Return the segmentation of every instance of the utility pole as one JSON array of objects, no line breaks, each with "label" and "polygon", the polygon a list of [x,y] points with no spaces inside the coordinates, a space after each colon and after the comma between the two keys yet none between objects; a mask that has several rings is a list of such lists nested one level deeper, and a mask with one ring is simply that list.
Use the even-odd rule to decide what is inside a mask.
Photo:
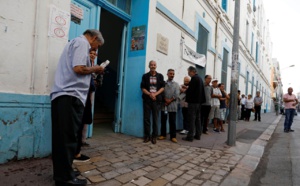
[{"label": "utility pole", "polygon": [[237,88],[238,76],[238,71],[239,51],[239,35],[240,15],[240,0],[235,0],[235,4],[234,23],[233,44],[232,53],[232,60],[231,79],[230,100],[230,117],[228,131],[228,135],[227,144],[230,146],[234,146],[236,141],[236,122],[238,118],[237,113],[237,107],[238,103],[237,96],[238,92]]}]

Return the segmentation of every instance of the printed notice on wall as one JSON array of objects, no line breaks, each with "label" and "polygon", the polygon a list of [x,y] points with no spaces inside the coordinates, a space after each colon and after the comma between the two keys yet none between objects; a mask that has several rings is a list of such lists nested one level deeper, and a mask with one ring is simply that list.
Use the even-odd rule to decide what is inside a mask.
[{"label": "printed notice on wall", "polygon": [[66,11],[60,9],[55,6],[52,5],[50,8],[50,15],[48,35],[51,37],[61,38],[64,39],[68,39],[68,35],[70,24],[70,13]]}]

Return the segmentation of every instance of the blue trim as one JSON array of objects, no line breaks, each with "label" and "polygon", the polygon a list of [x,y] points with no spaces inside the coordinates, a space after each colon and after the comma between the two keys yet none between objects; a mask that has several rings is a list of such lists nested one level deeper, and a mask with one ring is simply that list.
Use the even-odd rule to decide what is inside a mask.
[{"label": "blue trim", "polygon": [[227,0],[222,0],[222,6],[223,10],[227,12]]},{"label": "blue trim", "polygon": [[169,18],[173,21],[183,29],[197,40],[198,40],[199,23],[209,32],[208,41],[208,51],[210,51],[214,53],[216,53],[215,48],[214,49],[211,45],[212,37],[212,29],[210,25],[197,13],[196,12],[196,17],[195,24],[196,24],[195,28],[196,28],[194,32],[191,28],[190,28],[181,20],[177,17],[169,10],[163,5],[159,2],[157,2],[156,7],[156,8],[162,12]]},{"label": "blue trim", "polygon": [[115,6],[109,2],[108,2],[105,0],[88,0],[96,4],[97,5],[98,5],[112,13],[124,20],[128,22],[131,21],[132,16],[128,14],[122,10]]},{"label": "blue trim", "polygon": [[210,25],[197,13],[196,14],[196,31],[194,37],[198,40],[199,24],[199,23],[209,32],[208,37],[208,51],[210,51],[214,53],[215,55],[216,51],[215,48],[214,48],[211,46],[212,42],[212,29]]},{"label": "blue trim", "polygon": [[39,158],[47,156],[51,154],[51,108],[49,95],[29,95],[5,93],[0,93],[0,137],[1,135],[0,144],[0,164],[8,161],[16,157],[19,159],[35,157],[33,158]]},{"label": "blue trim", "polygon": [[224,52],[223,48],[225,48],[228,52],[229,53],[228,58],[228,67],[229,65],[232,66],[232,62],[230,63],[232,55],[232,53],[231,55],[232,49],[227,45],[228,44],[223,41],[222,42],[222,54],[221,52],[222,60],[223,62],[223,54],[224,56],[223,52]]},{"label": "blue trim", "polygon": [[195,37],[196,38],[197,38],[197,34],[195,34],[199,32],[196,32],[196,33],[191,29],[182,21],[178,18],[169,10],[159,2],[158,1],[156,5],[157,9],[158,9],[166,15],[173,21],[181,27],[191,35]]}]

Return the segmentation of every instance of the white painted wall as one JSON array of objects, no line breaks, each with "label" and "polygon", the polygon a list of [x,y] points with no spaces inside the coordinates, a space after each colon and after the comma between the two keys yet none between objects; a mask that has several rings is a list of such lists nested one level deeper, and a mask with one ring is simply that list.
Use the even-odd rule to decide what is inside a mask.
[{"label": "white painted wall", "polygon": [[67,41],[66,39],[60,39],[48,37],[48,30],[50,5],[54,5],[57,7],[66,11],[70,11],[70,0],[63,1],[59,0],[21,0],[17,1],[1,1],[0,4],[0,83],[0,92],[18,93],[25,94],[49,94],[54,78],[54,74],[59,57]]}]

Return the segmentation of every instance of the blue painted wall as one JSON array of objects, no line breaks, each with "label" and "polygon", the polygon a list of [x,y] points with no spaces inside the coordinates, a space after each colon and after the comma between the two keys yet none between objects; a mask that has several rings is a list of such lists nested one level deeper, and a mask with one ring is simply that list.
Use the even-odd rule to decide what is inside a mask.
[{"label": "blue painted wall", "polygon": [[[143,136],[143,113],[142,92],[140,88],[140,84],[142,76],[145,73],[146,57],[147,36],[149,8],[149,0],[142,0],[144,1],[137,0],[133,0],[132,3],[132,8],[131,21],[128,26],[128,32],[127,45],[130,47],[127,47],[127,58],[125,62],[124,83],[123,101],[122,108],[122,115],[121,132],[127,134],[136,136],[141,137]],[[130,51],[131,35],[131,31],[133,27],[141,26],[146,24],[146,31],[145,46],[144,50],[134,51]]]},{"label": "blue painted wall", "polygon": [[14,158],[21,159],[33,157],[37,158],[47,156],[51,154],[51,121],[50,100],[48,95],[26,95],[20,94],[0,93],[0,164],[8,161]]}]

